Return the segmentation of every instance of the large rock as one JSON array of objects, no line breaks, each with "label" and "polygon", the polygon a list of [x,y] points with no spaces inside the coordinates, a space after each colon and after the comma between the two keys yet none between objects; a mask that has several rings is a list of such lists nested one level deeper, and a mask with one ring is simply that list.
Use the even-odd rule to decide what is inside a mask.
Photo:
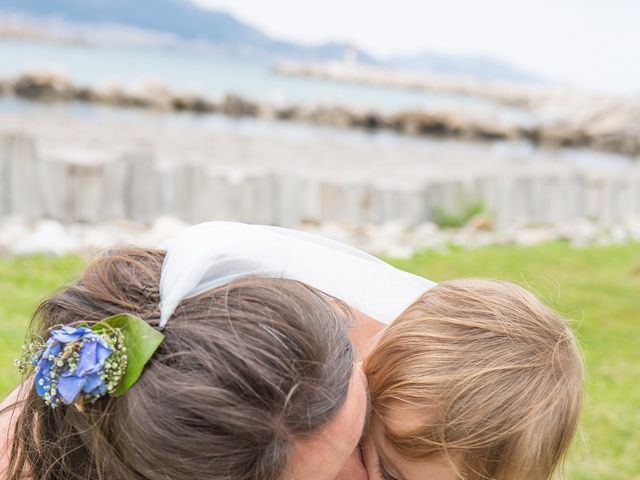
[{"label": "large rock", "polygon": [[227,115],[239,117],[240,116],[257,116],[260,110],[258,105],[255,103],[236,95],[226,95],[221,106],[221,111]]},{"label": "large rock", "polygon": [[76,94],[76,88],[68,78],[60,74],[49,72],[32,72],[21,75],[13,84],[13,91],[16,95],[32,99],[45,100],[70,100],[74,98]]}]

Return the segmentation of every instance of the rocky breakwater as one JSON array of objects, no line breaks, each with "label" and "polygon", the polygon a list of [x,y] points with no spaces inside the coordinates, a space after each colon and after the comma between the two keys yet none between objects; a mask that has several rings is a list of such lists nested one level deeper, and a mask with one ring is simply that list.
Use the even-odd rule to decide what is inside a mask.
[{"label": "rocky breakwater", "polygon": [[[640,155],[640,95],[625,97],[581,92],[551,85],[531,85],[483,81],[467,78],[450,78],[411,72],[401,72],[384,68],[339,62],[317,63],[288,62],[278,66],[275,70],[280,75],[314,78],[332,81],[381,86],[392,88],[451,94],[489,100],[498,104],[517,108],[529,113],[538,120],[534,125],[496,122],[489,117],[480,122],[461,123],[457,115],[438,114],[444,125],[440,133],[444,135],[460,135],[462,131],[475,138],[524,138],[538,144],[562,146],[582,146],[631,155]],[[408,130],[412,132],[439,133],[433,126],[434,115],[415,115]]]},{"label": "rocky breakwater", "polygon": [[151,84],[135,89],[128,89],[118,86],[95,88],[80,86],[61,76],[49,73],[29,73],[15,79],[0,81],[0,94],[42,101],[80,101],[120,107],[141,108],[163,111],[187,111],[199,113],[219,113],[231,116],[304,122],[343,128],[355,128],[373,130],[384,129],[410,135],[445,137],[474,140],[523,139],[538,145],[584,147],[593,148],[640,157],[640,100],[631,102],[607,98],[593,99],[580,97],[564,98],[532,96],[518,99],[519,103],[526,106],[540,119],[535,121],[503,117],[498,111],[477,116],[463,111],[435,110],[418,110],[389,113],[338,106],[273,105],[257,102],[235,95],[228,95],[218,100],[201,95],[174,92],[160,84]]},{"label": "rocky breakwater", "polygon": [[330,81],[379,86],[397,89],[442,93],[489,99],[501,104],[519,107],[526,106],[532,97],[542,97],[548,94],[549,88],[544,88],[531,85],[518,84],[495,81],[484,81],[458,76],[454,77],[440,76],[411,71],[402,71],[376,66],[345,62],[295,62],[291,61],[279,64],[273,69],[278,75],[314,78]]}]

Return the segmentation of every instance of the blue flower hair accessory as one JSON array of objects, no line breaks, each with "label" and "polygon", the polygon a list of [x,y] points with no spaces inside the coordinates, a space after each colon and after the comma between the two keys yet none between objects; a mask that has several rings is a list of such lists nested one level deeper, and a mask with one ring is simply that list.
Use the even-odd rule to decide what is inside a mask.
[{"label": "blue flower hair accessory", "polygon": [[142,373],[144,367],[165,337],[140,318],[129,314],[120,314],[106,319],[93,325],[63,326],[51,330],[46,342],[32,342],[25,346],[23,357],[16,362],[24,374],[35,373],[35,386],[37,394],[49,405],[53,408],[63,405],[74,405],[81,410],[87,405],[106,395],[120,396],[133,386]]}]

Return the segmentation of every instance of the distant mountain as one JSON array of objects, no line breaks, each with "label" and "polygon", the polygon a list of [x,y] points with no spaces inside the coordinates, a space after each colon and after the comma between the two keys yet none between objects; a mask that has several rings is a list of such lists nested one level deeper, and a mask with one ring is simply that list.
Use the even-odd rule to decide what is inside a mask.
[{"label": "distant mountain", "polygon": [[240,22],[230,15],[222,12],[205,10],[187,1],[181,0],[0,0],[0,11],[20,12],[31,15],[37,18],[54,17],[77,23],[114,24],[130,26],[139,28],[173,33],[182,38],[192,40],[204,39],[217,43],[231,44],[262,43],[268,44],[271,40],[259,31]]},{"label": "distant mountain", "polygon": [[[314,46],[303,46],[271,38],[258,30],[238,20],[225,12],[202,8],[187,0],[0,0],[0,13],[24,14],[39,20],[56,19],[79,24],[107,24],[124,26],[164,33],[171,33],[182,40],[193,41],[205,41],[234,52],[265,57],[309,59],[320,60],[342,58],[351,47],[337,43]],[[360,51],[358,56],[365,61],[375,61],[365,52]]]},{"label": "distant mountain", "polygon": [[[62,30],[69,30],[70,25],[79,25],[82,39],[86,38],[87,25],[128,27],[131,39],[136,37],[135,31],[155,33],[175,37],[181,41],[206,43],[229,53],[268,61],[295,60],[325,61],[347,58],[357,58],[358,62],[406,70],[413,70],[451,76],[467,76],[480,79],[498,79],[522,81],[532,81],[534,77],[495,60],[477,57],[454,57],[427,52],[412,56],[397,56],[384,61],[375,58],[365,51],[343,43],[330,43],[313,46],[305,46],[272,38],[255,28],[222,11],[203,8],[187,0],[0,0],[0,14],[19,14],[28,16],[39,21],[59,20],[64,22]],[[105,35],[103,30],[96,29],[96,37],[98,33],[109,39],[123,33],[122,29],[114,31],[114,35]]]}]

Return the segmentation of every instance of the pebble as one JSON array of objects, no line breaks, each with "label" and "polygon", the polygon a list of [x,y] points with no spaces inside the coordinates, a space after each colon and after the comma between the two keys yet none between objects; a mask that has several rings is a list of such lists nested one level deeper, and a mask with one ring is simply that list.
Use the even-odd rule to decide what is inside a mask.
[{"label": "pebble", "polygon": [[[503,231],[480,229],[472,222],[459,229],[443,229],[432,223],[424,223],[412,228],[397,222],[389,222],[379,225],[353,226],[337,222],[328,222],[320,224],[303,223],[297,228],[361,248],[375,255],[409,259],[417,252],[427,250],[446,252],[452,244],[468,250],[493,245],[515,245],[528,246],[563,239],[578,247],[593,245],[609,245],[640,241],[640,218],[628,218],[623,222],[613,226],[604,226],[584,220],[562,225],[519,225]],[[189,224],[170,216],[159,217],[149,225],[126,221],[92,224],[65,224],[52,220],[31,221],[17,216],[0,218],[0,255],[5,256],[42,254],[59,255],[75,253],[88,255],[100,250],[119,245],[130,245],[158,247],[166,240],[177,234]]]}]

